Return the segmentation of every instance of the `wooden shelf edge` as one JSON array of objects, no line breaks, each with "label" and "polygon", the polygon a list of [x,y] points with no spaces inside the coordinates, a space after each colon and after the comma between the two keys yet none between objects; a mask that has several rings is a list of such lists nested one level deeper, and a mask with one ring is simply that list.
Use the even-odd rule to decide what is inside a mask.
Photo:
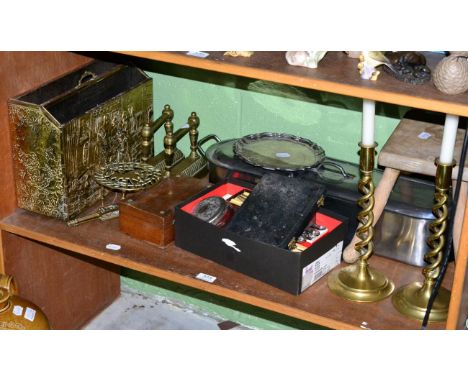
[{"label": "wooden shelf edge", "polygon": [[20,227],[0,222],[0,229],[13,234],[49,245],[71,251],[87,257],[93,258],[141,272],[180,284],[225,297],[244,303],[306,321],[332,329],[353,330],[362,329],[360,327],[338,321],[294,308],[253,296],[244,294],[231,289],[208,283],[189,277],[184,276],[179,274],[136,262],[128,259],[124,259],[102,252],[70,242],[55,238]]},{"label": "wooden shelf edge", "polygon": [[455,269],[454,280],[451,292],[450,307],[447,321],[446,328],[451,330],[458,328],[461,307],[461,303],[463,298],[463,291],[466,280],[464,279],[467,272],[468,254],[468,202],[465,205],[464,219],[462,227],[462,233],[458,250],[458,256],[456,260],[459,264]]},{"label": "wooden shelf edge", "polygon": [[430,99],[409,95],[404,93],[390,92],[384,90],[367,88],[358,86],[354,86],[331,81],[323,80],[310,77],[304,77],[277,72],[266,69],[262,69],[246,67],[229,63],[203,59],[190,56],[185,56],[179,53],[148,51],[116,51],[116,53],[147,59],[212,71],[257,79],[322,91],[358,98],[368,99],[386,103],[412,107],[416,108],[468,117],[468,105],[445,101]]}]

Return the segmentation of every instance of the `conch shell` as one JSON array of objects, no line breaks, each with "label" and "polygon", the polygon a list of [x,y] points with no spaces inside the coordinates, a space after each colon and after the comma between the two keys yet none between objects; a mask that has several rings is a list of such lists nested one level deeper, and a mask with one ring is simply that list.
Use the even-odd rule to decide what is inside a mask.
[{"label": "conch shell", "polygon": [[296,66],[302,66],[310,68],[317,68],[319,62],[325,55],[328,51],[288,51],[285,55],[288,64]]}]

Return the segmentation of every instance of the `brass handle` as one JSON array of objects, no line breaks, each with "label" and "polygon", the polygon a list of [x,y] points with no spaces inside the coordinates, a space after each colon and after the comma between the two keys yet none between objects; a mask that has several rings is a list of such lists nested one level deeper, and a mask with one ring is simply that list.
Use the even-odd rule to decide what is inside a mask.
[{"label": "brass handle", "polygon": [[10,295],[17,295],[18,293],[18,288],[16,283],[13,277],[11,276],[0,274],[0,288],[7,290]]}]

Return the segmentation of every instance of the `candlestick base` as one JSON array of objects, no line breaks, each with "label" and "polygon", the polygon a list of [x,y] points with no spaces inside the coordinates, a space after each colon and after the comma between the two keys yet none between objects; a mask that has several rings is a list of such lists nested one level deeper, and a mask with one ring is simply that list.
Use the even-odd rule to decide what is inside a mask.
[{"label": "candlestick base", "polygon": [[361,261],[336,271],[332,272],[328,279],[328,285],[331,291],[343,298],[357,302],[374,302],[382,300],[389,296],[394,291],[394,284],[384,275],[380,272],[368,266],[367,261]]},{"label": "candlestick base", "polygon": [[[428,303],[433,287],[433,283],[423,282],[414,282],[398,289],[392,298],[392,302],[395,308],[402,314],[409,317],[422,321],[426,313]],[[434,301],[429,317],[429,322],[443,322],[447,320],[448,310],[450,299],[450,291],[441,287],[435,300]]]}]

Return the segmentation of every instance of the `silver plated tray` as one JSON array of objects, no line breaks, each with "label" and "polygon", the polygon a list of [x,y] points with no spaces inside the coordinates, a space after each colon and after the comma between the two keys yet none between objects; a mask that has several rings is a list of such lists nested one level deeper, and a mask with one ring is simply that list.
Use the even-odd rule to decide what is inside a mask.
[{"label": "silver plated tray", "polygon": [[307,139],[289,134],[265,132],[261,133],[248,135],[235,141],[233,145],[233,152],[240,158],[249,164],[271,170],[296,171],[309,169],[318,166],[325,158],[325,152],[322,147]]}]

